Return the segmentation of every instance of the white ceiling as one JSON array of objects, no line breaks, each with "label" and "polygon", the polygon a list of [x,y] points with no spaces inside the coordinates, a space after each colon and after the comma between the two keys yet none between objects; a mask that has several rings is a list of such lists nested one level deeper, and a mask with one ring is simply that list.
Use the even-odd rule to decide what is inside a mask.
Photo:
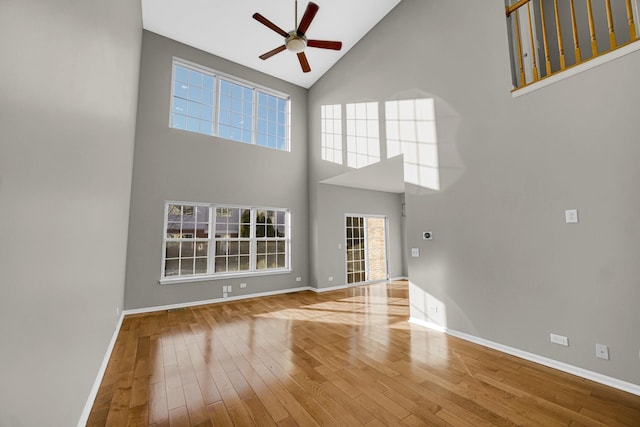
[{"label": "white ceiling", "polygon": [[[258,12],[285,31],[294,30],[295,0],[141,0],[144,28],[153,32],[303,87],[308,89],[347,52],[401,0],[313,0],[320,8],[305,35],[312,39],[343,41],[342,51],[307,48],[306,54],[312,70],[308,73],[303,73],[295,54],[286,50],[264,61],[257,57],[285,43],[280,35],[253,19],[252,15]],[[306,8],[307,0],[298,0],[298,23]]]}]

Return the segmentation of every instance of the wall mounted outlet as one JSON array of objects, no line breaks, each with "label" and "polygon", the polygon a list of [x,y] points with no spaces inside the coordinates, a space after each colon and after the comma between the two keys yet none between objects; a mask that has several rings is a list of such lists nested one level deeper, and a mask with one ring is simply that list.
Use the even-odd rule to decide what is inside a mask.
[{"label": "wall mounted outlet", "polygon": [[247,284],[245,283],[241,283],[240,286],[240,288],[246,288],[247,286]]},{"label": "wall mounted outlet", "polygon": [[223,292],[223,298],[227,298],[228,297],[228,293],[227,292]]},{"label": "wall mounted outlet", "polygon": [[117,318],[120,314],[120,308],[118,305],[116,308],[116,316]]},{"label": "wall mounted outlet", "polygon": [[596,357],[602,359],[609,360],[609,355],[608,348],[606,345],[600,344],[596,344]]},{"label": "wall mounted outlet", "polygon": [[296,282],[301,282],[302,280],[302,278],[300,277],[296,277]]},{"label": "wall mounted outlet", "polygon": [[565,221],[567,224],[572,223],[578,223],[578,213],[577,209],[568,209],[570,210],[565,210]]},{"label": "wall mounted outlet", "polygon": [[553,343],[565,346],[569,345],[567,337],[551,333],[550,336],[550,341]]},{"label": "wall mounted outlet", "polygon": [[333,276],[329,276],[328,279],[328,281],[333,281],[334,279],[334,277]]},{"label": "wall mounted outlet", "polygon": [[419,248],[411,248],[411,256],[414,257],[418,257],[420,256],[420,252]]}]

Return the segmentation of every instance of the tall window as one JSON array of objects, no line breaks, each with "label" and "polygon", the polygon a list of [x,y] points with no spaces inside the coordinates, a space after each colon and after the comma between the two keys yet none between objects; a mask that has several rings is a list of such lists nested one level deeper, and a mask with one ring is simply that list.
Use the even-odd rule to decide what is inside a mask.
[{"label": "tall window", "polygon": [[405,182],[411,183],[436,190],[440,189],[439,176],[439,170],[434,100],[429,98],[414,99],[391,101],[385,102],[387,154],[388,158],[404,153],[404,166]]},{"label": "tall window", "polygon": [[289,151],[289,97],[264,88],[260,88],[248,82],[242,82],[199,66],[174,59],[171,105],[171,114],[170,127],[210,135],[284,151]]},{"label": "tall window", "polygon": [[339,103],[335,105],[321,105],[321,139],[322,159],[342,165],[342,107]]},{"label": "tall window", "polygon": [[346,104],[347,144],[347,164],[349,167],[360,168],[380,161],[380,151],[378,113],[378,102],[371,102],[367,103]]},{"label": "tall window", "polygon": [[209,234],[210,211],[207,205],[190,205],[168,204],[167,209],[165,240],[165,253],[164,276],[185,276],[206,274],[210,241]]},{"label": "tall window", "polygon": [[290,267],[290,252],[289,211],[285,209],[233,206],[220,206],[212,204],[177,203],[167,202],[166,206],[163,267],[161,282],[167,283],[193,277],[212,278],[275,271],[287,271]]}]

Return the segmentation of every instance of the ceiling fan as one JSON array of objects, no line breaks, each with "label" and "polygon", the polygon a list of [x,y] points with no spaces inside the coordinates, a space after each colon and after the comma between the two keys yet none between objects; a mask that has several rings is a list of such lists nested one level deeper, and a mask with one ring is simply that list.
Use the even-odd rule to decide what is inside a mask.
[{"label": "ceiling fan", "polygon": [[296,53],[303,71],[306,73],[312,71],[304,51],[306,47],[310,47],[335,50],[340,50],[342,47],[342,42],[337,41],[317,40],[307,39],[306,32],[319,9],[318,5],[310,1],[298,26],[297,20],[298,16],[297,0],[295,2],[295,30],[287,32],[282,29],[259,13],[254,13],[253,18],[267,27],[271,29],[285,38],[284,45],[278,47],[260,56],[260,59],[265,60],[276,54],[286,50]]}]

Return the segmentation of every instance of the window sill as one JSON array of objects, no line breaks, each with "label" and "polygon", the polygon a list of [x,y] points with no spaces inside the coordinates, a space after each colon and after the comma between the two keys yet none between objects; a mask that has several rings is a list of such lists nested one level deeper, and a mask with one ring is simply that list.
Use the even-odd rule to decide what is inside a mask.
[{"label": "window sill", "polygon": [[584,62],[566,69],[558,74],[555,74],[523,87],[512,91],[512,97],[515,98],[532,92],[583,72],[609,62],[636,51],[640,50],[640,41],[637,40],[631,43],[610,52]]},{"label": "window sill", "polygon": [[184,283],[194,282],[211,281],[236,278],[275,275],[288,274],[292,273],[292,269],[282,269],[280,270],[270,270],[246,272],[240,273],[208,275],[191,276],[166,278],[161,278],[158,282],[162,285],[166,285]]}]

